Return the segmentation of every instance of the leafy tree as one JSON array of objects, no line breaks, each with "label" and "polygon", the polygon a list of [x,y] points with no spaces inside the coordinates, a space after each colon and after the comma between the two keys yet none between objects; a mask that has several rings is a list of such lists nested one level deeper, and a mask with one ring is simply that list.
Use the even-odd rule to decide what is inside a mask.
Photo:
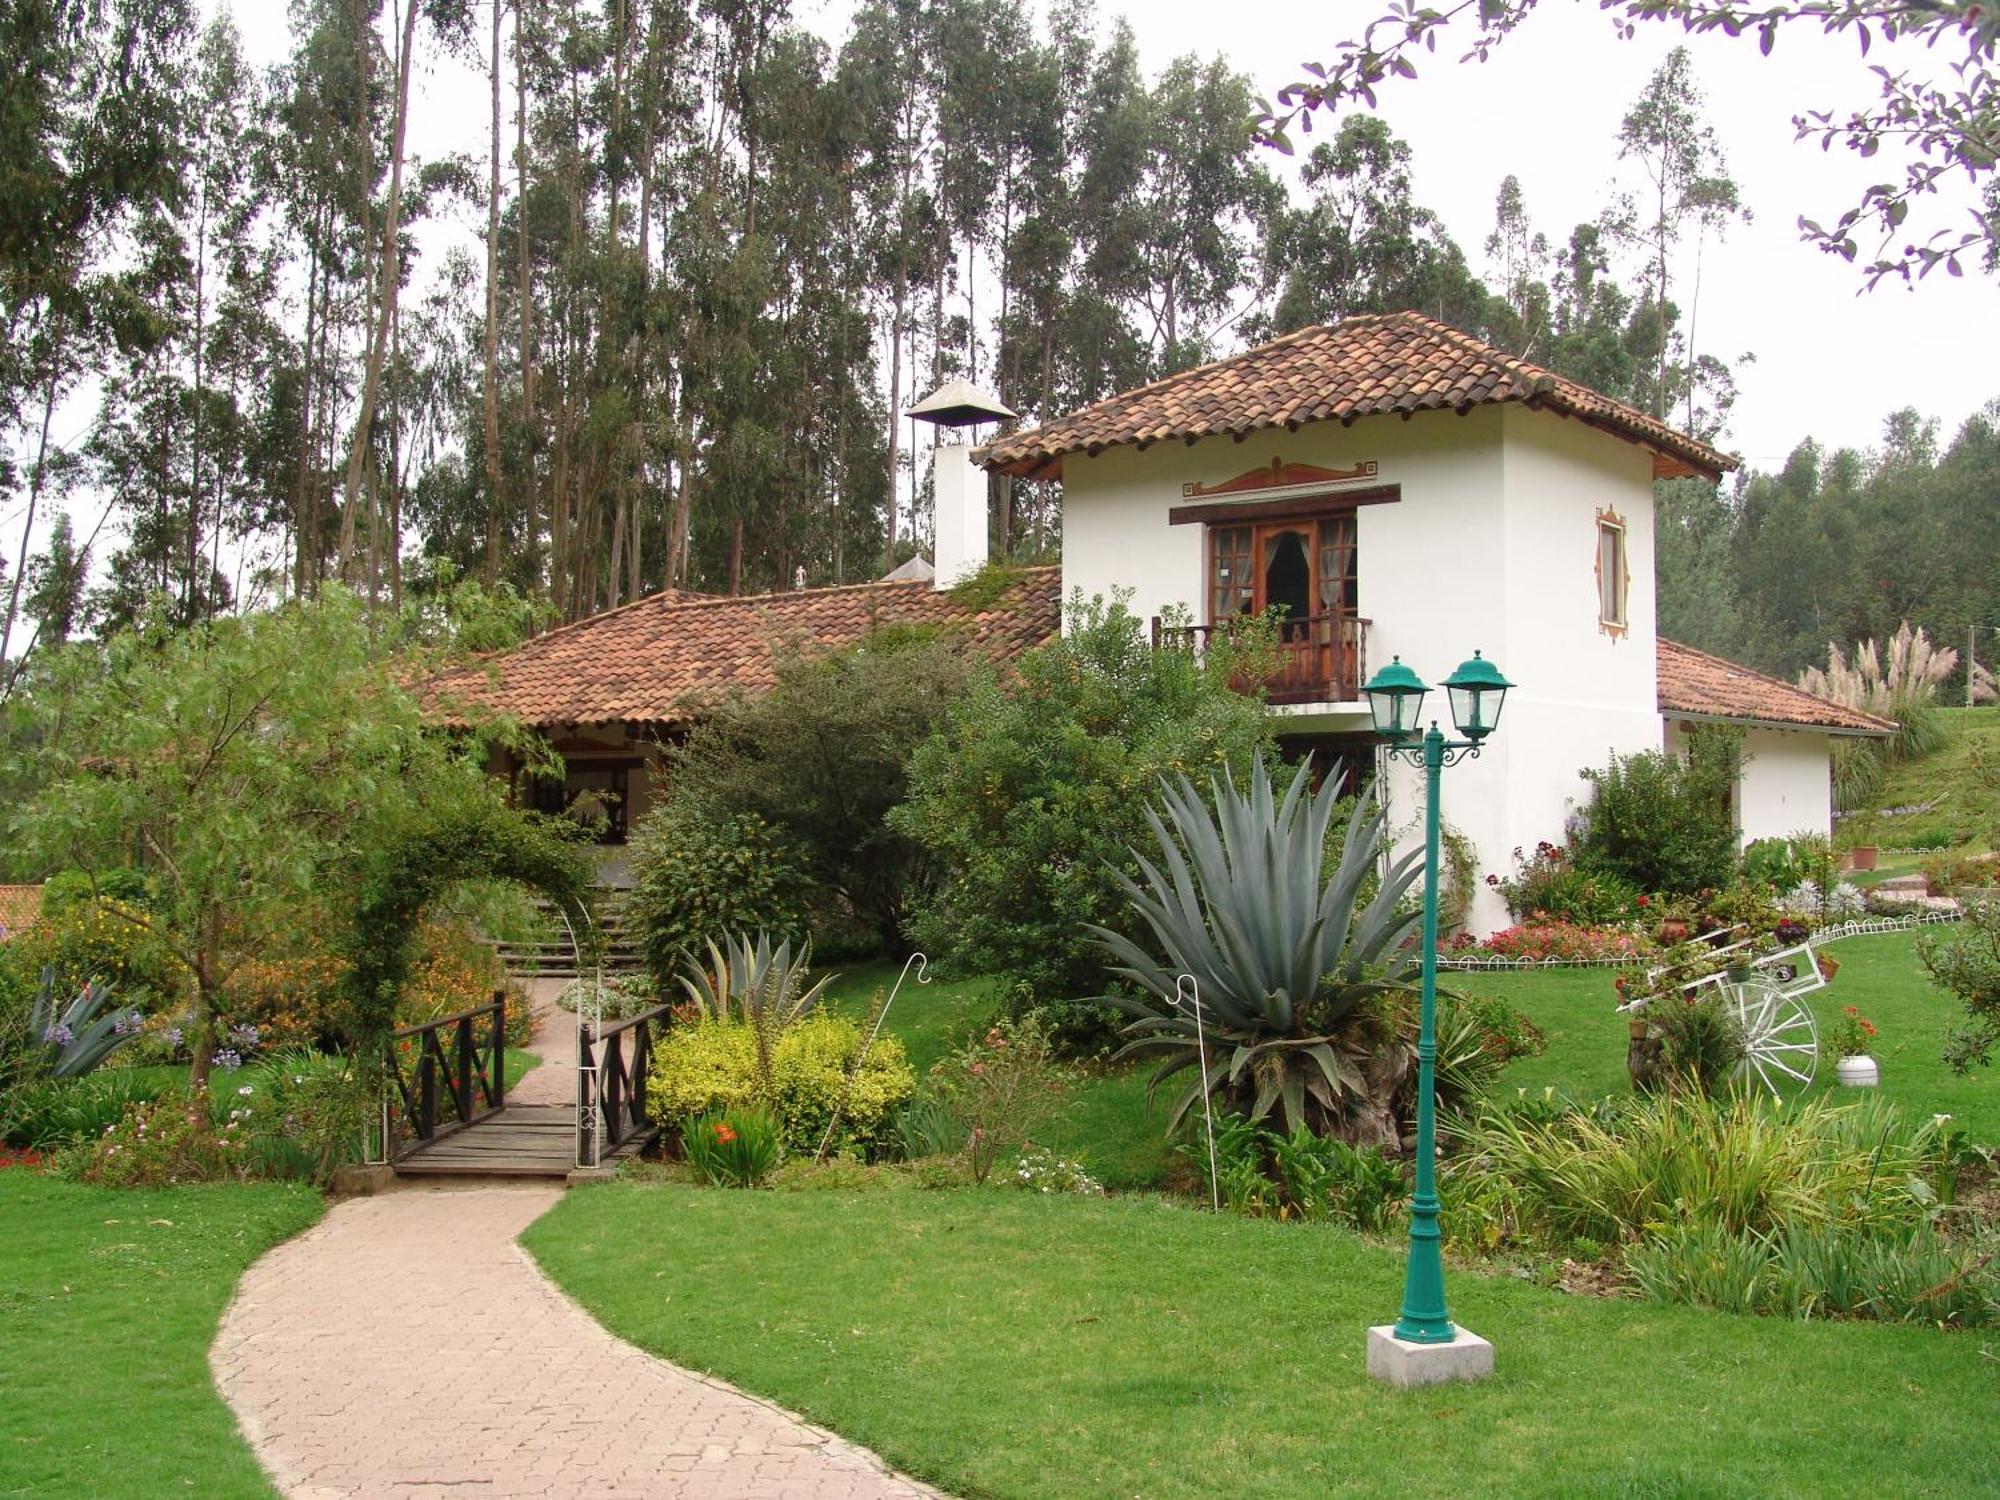
[{"label": "leafy tree", "polygon": [[239,970],[281,939],[300,912],[355,882],[368,852],[393,843],[398,828],[451,804],[499,808],[499,794],[478,761],[426,731],[399,674],[374,658],[362,607],[348,594],[331,590],[320,602],[174,632],[156,617],[107,641],[102,651],[69,651],[52,660],[20,707],[37,790],[7,815],[8,840],[43,870],[104,870],[135,860],[149,875],[147,905],[107,904],[106,910],[146,930],[167,948],[188,975],[193,1088],[205,1086]]},{"label": "leafy tree", "polygon": [[965,689],[968,667],[949,639],[911,638],[883,632],[846,651],[782,659],[770,692],[724,703],[705,716],[673,756],[670,783],[675,801],[712,819],[756,817],[793,850],[810,879],[857,915],[891,952],[902,952],[910,904],[921,899],[930,875],[924,849],[890,814],[902,802],[912,755],[933,733]]},{"label": "leafy tree", "polygon": [[[1882,93],[1876,106],[1844,115],[1808,108],[1793,117],[1797,136],[1872,157],[1886,144],[1903,150],[1902,180],[1872,184],[1828,226],[1801,216],[1801,238],[1851,262],[1862,256],[1860,239],[1872,229],[1880,236],[1863,273],[1871,287],[1887,276],[1909,280],[1943,266],[1954,276],[1963,274],[1962,255],[1980,253],[1990,268],[2000,261],[2000,186],[1996,186],[1994,58],[2000,43],[2000,12],[1979,0],[1599,0],[1620,38],[1631,39],[1645,21],[1677,24],[1689,34],[1718,33],[1754,41],[1767,56],[1784,30],[1803,26],[1854,38],[1864,59],[1878,37],[1904,60],[1920,52],[1956,51],[1947,82],[1934,83],[1902,67],[1869,63]],[[1350,100],[1374,106],[1377,88],[1393,78],[1415,78],[1417,56],[1435,51],[1439,37],[1456,25],[1472,28],[1463,60],[1484,60],[1538,9],[1539,0],[1455,0],[1437,6],[1395,0],[1355,36],[1336,45],[1329,61],[1310,65],[1311,78],[1286,86],[1256,124],[1263,139],[1289,151],[1289,127]],[[1962,183],[1969,229],[1938,228],[1919,240],[1905,227],[1913,206],[1947,194],[1952,183]]]},{"label": "leafy tree", "polygon": [[1101,1041],[1109,1015],[1084,1000],[1105,991],[1108,971],[1084,924],[1106,924],[1123,900],[1118,877],[1138,872],[1132,849],[1145,840],[1145,805],[1165,775],[1247,769],[1272,732],[1261,703],[1229,686],[1237,664],[1224,649],[1205,658],[1153,648],[1141,622],[1120,602],[1086,601],[1073,598],[1063,637],[1023,657],[1014,676],[979,681],[913,758],[908,801],[889,816],[892,826],[918,842],[938,866],[938,881],[924,892],[911,923],[916,942],[968,971],[1004,974],[1031,1004],[1056,1007],[1070,1042],[1090,1033]]}]

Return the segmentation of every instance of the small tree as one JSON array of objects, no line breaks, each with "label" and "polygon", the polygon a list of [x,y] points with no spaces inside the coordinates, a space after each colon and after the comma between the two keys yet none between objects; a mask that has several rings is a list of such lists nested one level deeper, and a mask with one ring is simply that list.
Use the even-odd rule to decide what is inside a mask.
[{"label": "small tree", "polygon": [[1944,1060],[1959,1073],[1990,1062],[1995,1043],[2000,1043],[2000,898],[1988,897],[1966,901],[1963,924],[1948,936],[1926,932],[1918,941],[1918,956],[1934,982],[1958,997],[1967,1009],[1968,1023],[1948,1037]]},{"label": "small tree", "polygon": [[416,703],[371,649],[367,620],[354,598],[332,589],[323,600],[174,633],[153,624],[112,637],[100,651],[74,647],[50,664],[23,706],[38,791],[6,820],[10,837],[44,870],[102,871],[135,861],[149,873],[149,901],[143,906],[105,901],[104,909],[153,933],[186,971],[194,1091],[205,1088],[235,976],[330,892],[355,885],[363,859],[424,808],[499,797],[473,761],[424,731]]},{"label": "small tree", "polygon": [[1730,806],[1739,757],[1739,736],[1725,729],[1704,726],[1690,736],[1686,759],[1658,751],[1613,758],[1607,767],[1580,773],[1595,789],[1582,834],[1574,840],[1574,862],[1580,871],[1617,877],[1644,892],[1684,894],[1727,886],[1735,872],[1738,839]]},{"label": "small tree", "polygon": [[675,804],[715,823],[753,817],[788,846],[811,881],[842,899],[892,953],[903,949],[905,909],[926,878],[924,851],[917,841],[887,819],[903,798],[910,759],[966,688],[968,668],[948,636],[884,630],[845,650],[818,656],[795,654],[780,658],[774,687],[762,696],[719,704],[675,754],[672,775]]},{"label": "small tree", "polygon": [[[1271,735],[1261,701],[1231,689],[1238,660],[1220,647],[1201,660],[1189,652],[1155,649],[1125,604],[1071,600],[1064,637],[1025,655],[1012,679],[986,678],[953,710],[946,726],[919,750],[912,765],[909,800],[891,821],[921,843],[939,865],[939,881],[926,891],[912,923],[917,941],[969,971],[1006,974],[1064,1030],[1078,1019],[1064,1004],[1104,993],[1109,976],[1105,958],[1089,937],[1088,924],[1107,925],[1124,904],[1119,878],[1139,873],[1133,848],[1146,840],[1146,808],[1164,776],[1183,771],[1202,780],[1223,769],[1246,772]],[[1093,1005],[1089,1012],[1109,1036],[1110,1012]]]}]

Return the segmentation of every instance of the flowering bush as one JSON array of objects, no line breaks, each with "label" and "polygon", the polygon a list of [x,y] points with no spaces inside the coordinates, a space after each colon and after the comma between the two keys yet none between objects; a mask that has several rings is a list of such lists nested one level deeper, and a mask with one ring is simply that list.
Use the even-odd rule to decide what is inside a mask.
[{"label": "flowering bush", "polygon": [[1489,874],[1487,884],[1498,889],[1517,921],[1533,921],[1545,918],[1584,925],[1604,925],[1637,919],[1647,905],[1647,897],[1616,875],[1579,869],[1564,848],[1543,840],[1529,856],[1517,847],[1514,852],[1515,872],[1508,880]]},{"label": "flowering bush", "polygon": [[671,1028],[657,1044],[648,1085],[648,1107],[656,1120],[679,1124],[728,1109],[764,1107],[776,1117],[784,1144],[796,1153],[815,1154],[837,1107],[841,1111],[840,1145],[866,1153],[891,1138],[895,1113],[914,1093],[916,1080],[899,1039],[879,1036],[856,1069],[865,1037],[854,1020],[819,1011],[783,1029],[770,1044],[769,1086],[761,1084],[756,1028],[746,1021],[705,1018]]},{"label": "flowering bush", "polygon": [[1827,1050],[1837,1059],[1865,1055],[1869,1050],[1873,1039],[1877,1034],[1877,1027],[1852,1005],[1844,1006],[1840,1019],[1834,1023],[1826,1039]]},{"label": "flowering bush", "polygon": [[1494,932],[1478,945],[1478,950],[1499,957],[1552,961],[1638,958],[1653,950],[1650,938],[1629,928],[1582,925],[1566,921],[1536,920]]},{"label": "flowering bush", "polygon": [[229,1107],[219,1123],[211,1119],[207,1107],[192,1107],[185,1092],[172,1091],[153,1101],[133,1104],[116,1124],[107,1127],[97,1140],[83,1147],[65,1163],[71,1175],[93,1185],[128,1187],[160,1187],[244,1176],[248,1137],[246,1108]]},{"label": "flowering bush", "polygon": [[1104,1190],[1101,1183],[1088,1174],[1080,1162],[1060,1157],[1046,1148],[1030,1146],[1022,1151],[1016,1161],[1010,1180],[1015,1186],[1045,1194],[1101,1195]]},{"label": "flowering bush", "polygon": [[1058,1061],[1049,1034],[1038,1015],[1002,1019],[983,1035],[971,1038],[931,1068],[932,1092],[968,1128],[967,1155],[975,1180],[984,1184],[1002,1153],[1027,1146],[1030,1135],[1051,1117],[1075,1082],[1074,1072]]},{"label": "flowering bush", "polygon": [[683,1141],[688,1161],[697,1181],[713,1186],[748,1188],[760,1186],[782,1159],[784,1148],[782,1131],[776,1119],[765,1110],[740,1108],[702,1115],[683,1126]]},{"label": "flowering bush", "polygon": [[1780,899],[1778,908],[1790,918],[1812,922],[1832,923],[1857,919],[1866,913],[1865,898],[1860,889],[1848,882],[1838,882],[1826,896],[1822,897],[1820,886],[1815,881],[1805,880],[1788,889]]}]

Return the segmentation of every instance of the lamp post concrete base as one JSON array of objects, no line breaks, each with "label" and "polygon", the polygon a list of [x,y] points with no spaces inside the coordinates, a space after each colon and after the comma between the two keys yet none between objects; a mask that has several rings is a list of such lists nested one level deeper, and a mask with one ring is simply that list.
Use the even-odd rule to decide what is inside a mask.
[{"label": "lamp post concrete base", "polygon": [[1484,1379],[1494,1372],[1494,1347],[1486,1340],[1459,1326],[1450,1342],[1418,1343],[1396,1338],[1393,1324],[1369,1328],[1367,1336],[1367,1366],[1370,1377],[1394,1386],[1411,1387]]}]

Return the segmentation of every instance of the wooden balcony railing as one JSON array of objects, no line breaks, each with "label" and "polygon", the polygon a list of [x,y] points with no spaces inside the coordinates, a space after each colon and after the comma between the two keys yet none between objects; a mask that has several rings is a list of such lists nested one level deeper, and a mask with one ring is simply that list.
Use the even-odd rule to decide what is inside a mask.
[{"label": "wooden balcony railing", "polygon": [[[1277,661],[1258,684],[1244,683],[1240,687],[1262,686],[1269,703],[1358,702],[1367,675],[1366,644],[1369,620],[1351,615],[1332,613],[1283,619],[1277,626]],[[1205,652],[1212,637],[1221,634],[1226,640],[1239,626],[1233,621],[1217,626],[1165,627],[1157,616],[1152,619],[1153,642],[1158,647]]]}]

